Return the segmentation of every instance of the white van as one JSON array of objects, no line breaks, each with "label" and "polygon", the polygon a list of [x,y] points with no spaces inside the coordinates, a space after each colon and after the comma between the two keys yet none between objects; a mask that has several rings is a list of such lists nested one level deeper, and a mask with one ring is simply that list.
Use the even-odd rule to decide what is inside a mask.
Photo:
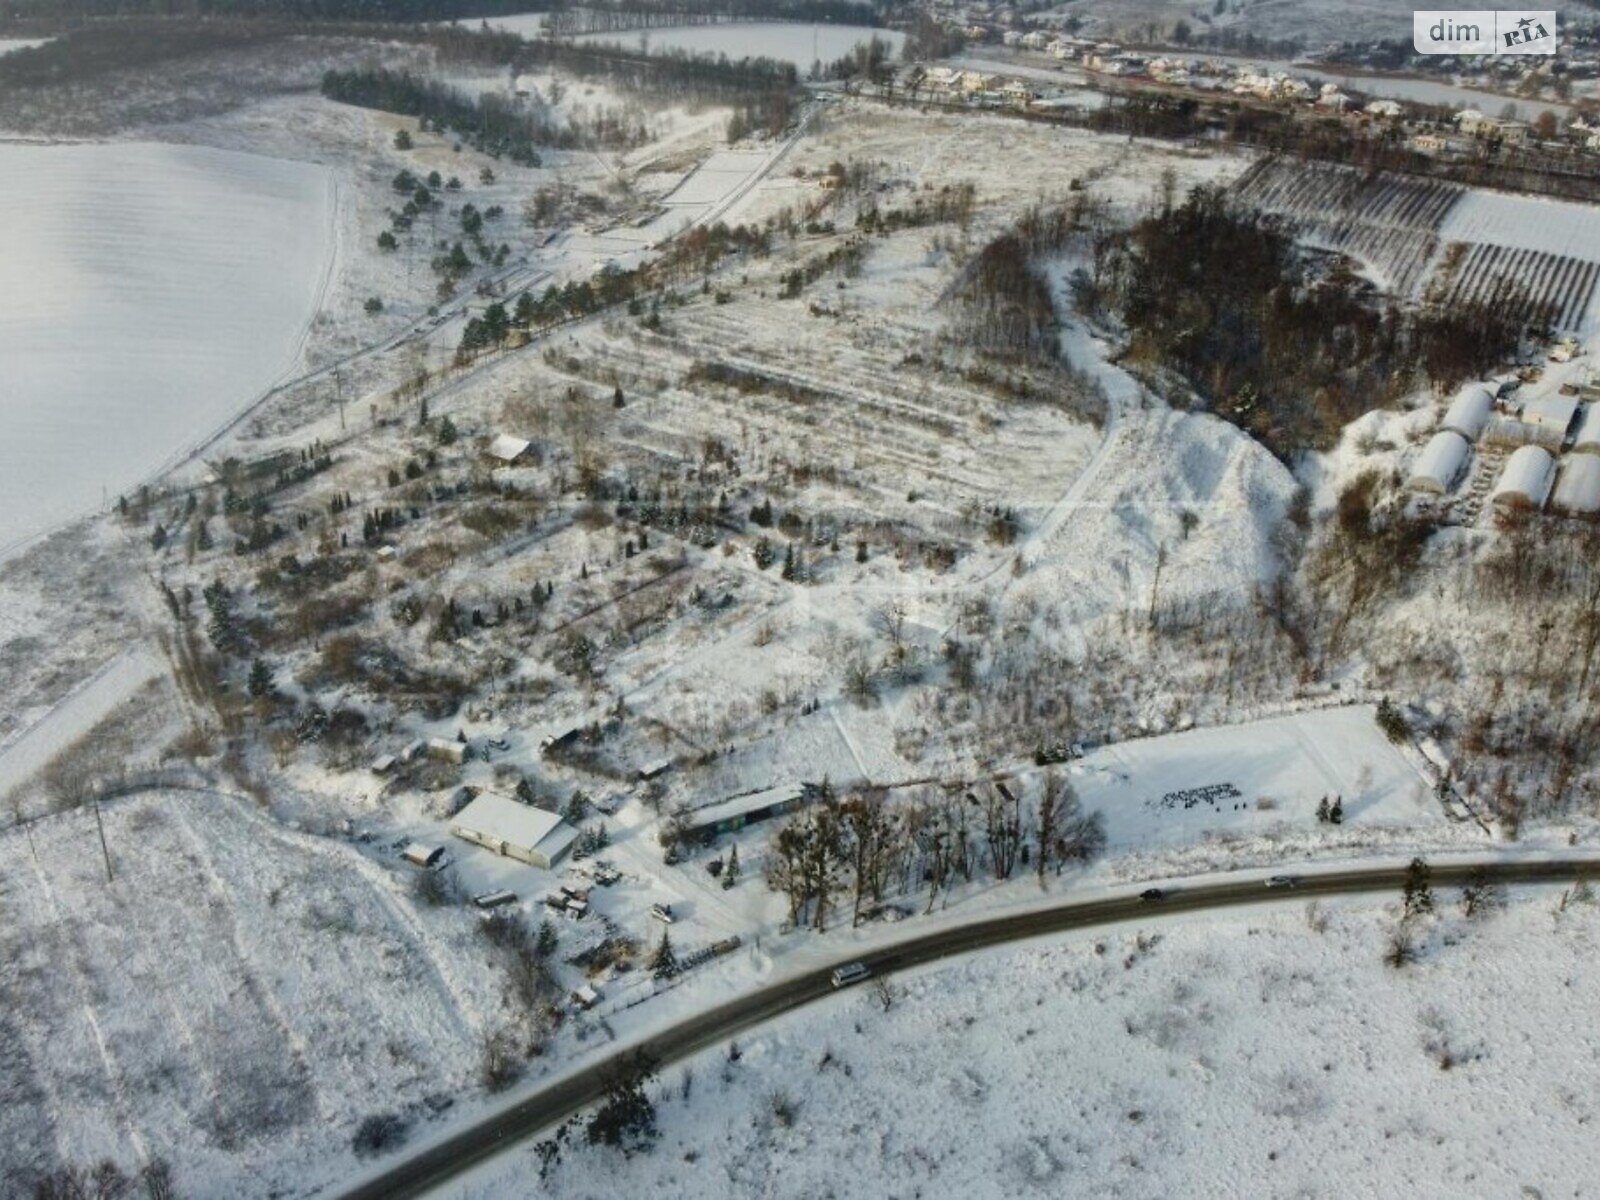
[{"label": "white van", "polygon": [[846,987],[859,982],[870,976],[871,972],[869,967],[863,962],[854,962],[835,969],[831,975],[831,983],[833,988],[837,989]]}]

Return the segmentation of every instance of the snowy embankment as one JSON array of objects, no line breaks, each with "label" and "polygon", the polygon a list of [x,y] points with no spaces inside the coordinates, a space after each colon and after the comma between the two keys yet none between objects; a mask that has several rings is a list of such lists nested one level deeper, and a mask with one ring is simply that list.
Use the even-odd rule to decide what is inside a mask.
[{"label": "snowy embankment", "polygon": [[1463,917],[1454,892],[1436,894],[1439,916],[1417,922],[1419,960],[1398,970],[1383,964],[1399,907],[1358,900],[1307,911],[1298,902],[1239,916],[1207,917],[992,952],[892,980],[890,1009],[867,987],[831,999],[670,1070],[654,1087],[662,1137],[652,1151],[628,1156],[575,1144],[542,1182],[531,1146],[491,1164],[446,1194],[467,1200],[516,1196],[899,1195],[954,1196],[1235,1194],[1460,1196],[1582,1194],[1593,1172],[1592,1135],[1600,1068],[1585,994],[1594,986],[1600,915],[1591,901],[1528,889],[1503,910]]},{"label": "snowy embankment", "polygon": [[9,190],[0,241],[0,357],[8,366],[0,407],[9,434],[0,450],[0,551],[116,498],[195,445],[294,366],[329,279],[334,242],[335,186],[331,172],[306,164],[198,148],[148,144],[0,146],[0,176],[26,184]]}]

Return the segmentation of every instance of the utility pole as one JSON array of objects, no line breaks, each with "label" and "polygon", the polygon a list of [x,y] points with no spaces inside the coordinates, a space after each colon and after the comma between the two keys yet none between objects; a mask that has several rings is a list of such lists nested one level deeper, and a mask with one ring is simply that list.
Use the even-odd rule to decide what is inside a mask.
[{"label": "utility pole", "polygon": [[111,862],[103,824],[99,800],[95,798],[94,807],[107,876],[108,883],[113,882],[113,876]]},{"label": "utility pole", "polygon": [[342,385],[342,370],[336,366],[334,376],[336,388],[336,396],[339,412],[341,433],[345,432],[346,428],[345,419],[344,399]]},{"label": "utility pole", "polygon": [[1166,542],[1162,542],[1159,547],[1152,586],[1148,623],[1151,629],[1156,628],[1160,577],[1167,558]]}]

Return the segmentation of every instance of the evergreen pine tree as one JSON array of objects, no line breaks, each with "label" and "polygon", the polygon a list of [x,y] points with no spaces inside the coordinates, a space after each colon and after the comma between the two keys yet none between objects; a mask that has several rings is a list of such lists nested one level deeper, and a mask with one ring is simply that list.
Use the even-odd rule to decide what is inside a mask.
[{"label": "evergreen pine tree", "polygon": [[554,954],[557,948],[558,936],[554,927],[549,920],[543,920],[540,925],[537,936],[536,951],[541,958],[548,958]]},{"label": "evergreen pine tree", "polygon": [[740,871],[737,844],[731,847],[730,854],[723,872],[721,885],[724,890],[732,889],[737,883]]},{"label": "evergreen pine tree", "polygon": [[257,657],[252,662],[248,679],[248,691],[253,698],[264,698],[273,694],[275,686],[272,670],[263,658]]},{"label": "evergreen pine tree", "polygon": [[1409,864],[1403,891],[1403,901],[1404,915],[1408,917],[1427,914],[1433,912],[1433,901],[1431,891],[1429,867],[1422,858],[1416,857]]},{"label": "evergreen pine tree", "polygon": [[678,964],[670,940],[669,932],[664,929],[657,949],[649,963],[655,979],[666,979],[676,973]]}]

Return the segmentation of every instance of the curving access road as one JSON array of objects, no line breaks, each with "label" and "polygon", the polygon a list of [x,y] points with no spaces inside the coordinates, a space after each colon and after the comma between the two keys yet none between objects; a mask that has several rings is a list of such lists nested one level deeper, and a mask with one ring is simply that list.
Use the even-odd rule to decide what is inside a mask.
[{"label": "curving access road", "polygon": [[[640,1049],[661,1067],[728,1040],[753,1027],[832,994],[832,964],[786,979],[650,1035],[549,1084],[512,1105],[398,1160],[342,1192],[343,1200],[393,1200],[421,1196],[529,1136],[566,1119],[600,1099],[609,1077]],[[861,960],[879,975],[1025,939],[1131,921],[1153,921],[1183,913],[1236,908],[1273,901],[1401,890],[1406,867],[1387,864],[1295,876],[1294,888],[1269,888],[1259,873],[1166,889],[1160,899],[1144,900],[1137,890],[1101,899],[1068,901],[1048,908],[993,916],[958,926],[925,929],[846,961]],[[1434,886],[1461,885],[1476,876],[1497,884],[1550,884],[1600,876],[1600,858],[1576,856],[1541,860],[1472,859],[1430,864]]]}]

